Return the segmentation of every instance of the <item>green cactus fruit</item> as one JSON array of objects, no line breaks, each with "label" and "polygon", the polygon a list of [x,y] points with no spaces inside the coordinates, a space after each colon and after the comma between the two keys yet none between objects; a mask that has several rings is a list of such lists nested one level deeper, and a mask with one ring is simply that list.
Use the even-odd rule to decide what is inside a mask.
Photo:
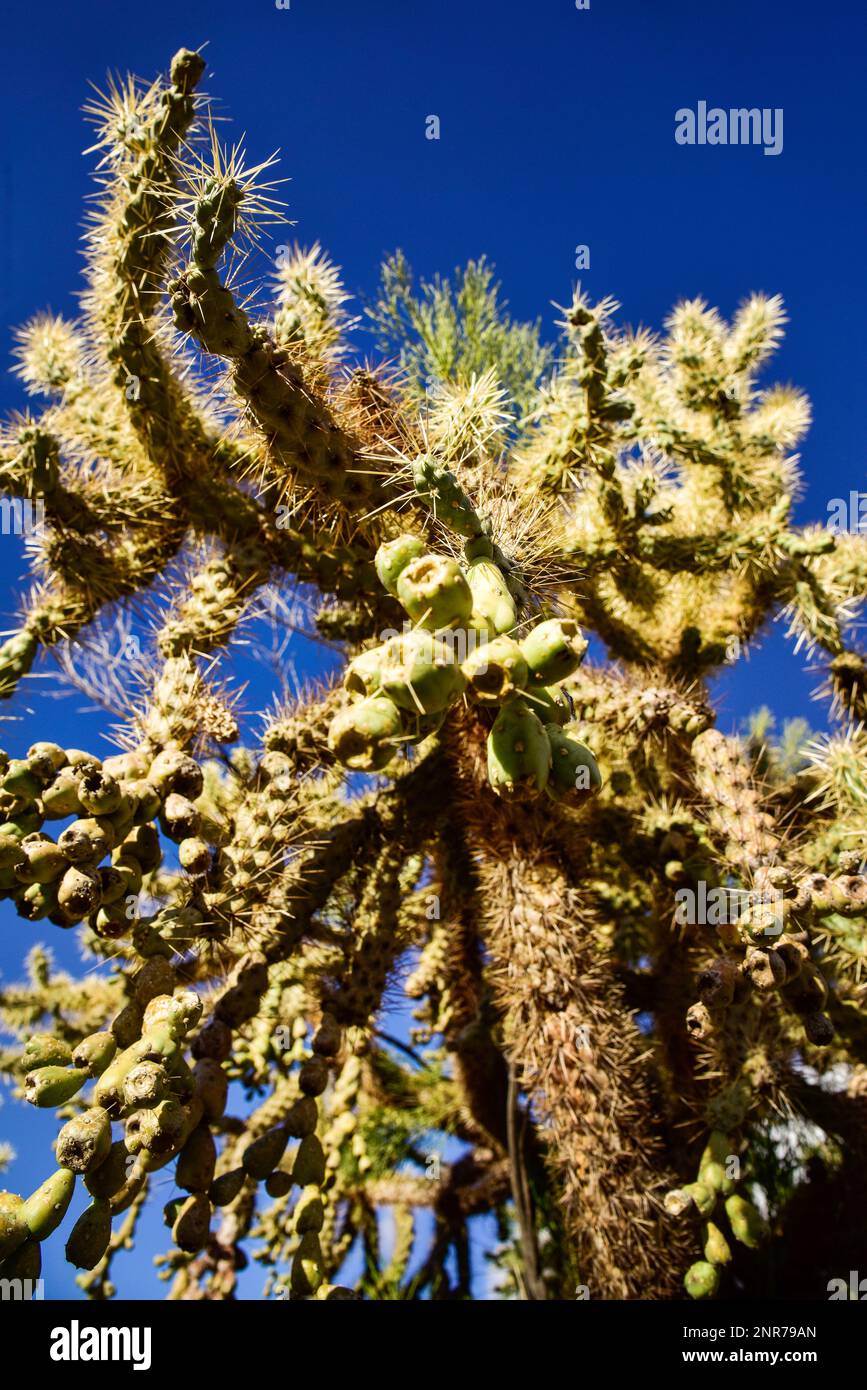
[{"label": "green cactus fruit", "polygon": [[108,1113],[101,1107],[94,1106],[74,1117],[62,1127],[55,1144],[55,1155],[59,1166],[80,1174],[88,1173],[101,1165],[108,1156],[112,1145],[111,1122]]},{"label": "green cactus fruit", "polygon": [[276,1126],[252,1141],[246,1148],[241,1158],[242,1166],[248,1175],[258,1181],[264,1180],[278,1165],[285,1151],[289,1136],[285,1126]]},{"label": "green cactus fruit", "polygon": [[218,1062],[211,1058],[202,1058],[197,1061],[194,1069],[195,1087],[195,1094],[202,1104],[205,1116],[208,1120],[215,1121],[221,1118],[225,1110],[228,1092],[228,1077]]},{"label": "green cactus fruit", "polygon": [[265,1178],[265,1188],[268,1195],[274,1199],[278,1199],[288,1195],[294,1185],[291,1174],[281,1169],[277,1169]]},{"label": "green cactus fruit", "polygon": [[488,736],[487,745],[487,764],[489,781],[494,791],[503,798],[519,800],[535,797],[543,791],[548,781],[551,764],[551,748],[544,726],[522,699],[512,701],[501,709]]},{"label": "green cactus fruit", "polygon": [[719,1287],[720,1278],[718,1269],[711,1263],[700,1261],[692,1265],[684,1277],[684,1285],[689,1296],[694,1299],[699,1300],[712,1298],[716,1293]]},{"label": "green cactus fruit", "polygon": [[469,622],[473,628],[485,631],[491,636],[512,632],[517,623],[517,611],[515,603],[501,570],[489,557],[479,557],[469,564],[466,577],[472,596],[472,610]]},{"label": "green cactus fruit", "polygon": [[205,875],[211,866],[211,848],[203,839],[193,836],[181,840],[178,850],[178,857],[180,865],[189,873],[194,876]]},{"label": "green cactus fruit", "polygon": [[502,704],[525,687],[528,677],[528,668],[518,643],[508,636],[502,634],[477,647],[462,664],[461,668],[468,683],[468,692],[482,704]]},{"label": "green cactus fruit", "polygon": [[398,743],[403,733],[403,723],[400,711],[392,700],[382,695],[367,698],[338,713],[332,721],[328,733],[329,748],[340,763],[351,770],[371,772],[383,770],[394,758],[398,750]]},{"label": "green cactus fruit", "polygon": [[359,653],[347,666],[343,679],[344,688],[352,695],[363,698],[374,694],[379,688],[382,644]]},{"label": "green cactus fruit", "polygon": [[88,1073],[84,1070],[50,1065],[29,1072],[24,1078],[24,1093],[26,1101],[41,1108],[52,1108],[63,1104],[72,1099],[89,1079]]},{"label": "green cactus fruit", "polygon": [[27,840],[20,845],[19,856],[13,867],[15,874],[19,881],[25,884],[48,884],[59,878],[69,867],[68,861],[65,855],[52,840]]},{"label": "green cactus fruit", "polygon": [[315,1054],[327,1057],[334,1057],[339,1050],[342,1039],[342,1031],[333,1014],[324,1012],[311,1041],[312,1050]]},{"label": "green cactus fruit", "polygon": [[48,1033],[37,1033],[30,1037],[24,1047],[21,1061],[28,1070],[49,1066],[68,1067],[72,1061],[72,1049],[68,1043]]},{"label": "green cactus fruit", "polygon": [[303,1138],[296,1153],[292,1171],[293,1182],[302,1187],[310,1185],[321,1186],[325,1177],[326,1166],[324,1150],[317,1135],[311,1134]]},{"label": "green cactus fruit", "polygon": [[112,1061],[117,1051],[117,1043],[111,1032],[98,1032],[90,1035],[77,1044],[73,1053],[72,1062],[75,1067],[87,1070],[92,1077],[100,1077]]},{"label": "green cactus fruit", "polygon": [[685,1186],[682,1190],[692,1201],[699,1212],[703,1217],[709,1217],[713,1211],[716,1204],[716,1193],[702,1182],[696,1182]]},{"label": "green cactus fruit", "polygon": [[[131,1071],[142,1062],[159,1062],[172,1056],[178,1045],[165,1028],[137,1038],[117,1056],[97,1081],[94,1091],[95,1102],[112,1111],[121,1104],[126,1081]],[[113,1036],[118,1036],[113,1024]]]},{"label": "green cactus fruit", "polygon": [[84,808],[92,817],[110,816],[119,809],[122,803],[123,795],[119,784],[113,777],[106,775],[104,769],[86,768],[79,775],[78,783],[79,789],[79,798]]},{"label": "green cactus fruit", "polygon": [[0,783],[3,791],[15,797],[18,801],[28,803],[33,801],[42,794],[42,783],[32,770],[29,761],[20,759],[10,761],[7,772]]},{"label": "green cactus fruit", "polygon": [[570,619],[550,619],[539,624],[522,639],[521,648],[529,668],[529,684],[531,688],[550,685],[562,681],[578,668],[587,650],[587,644],[577,623]]},{"label": "green cactus fruit", "polygon": [[379,546],[375,558],[375,566],[378,577],[384,588],[397,598],[397,582],[402,572],[409,563],[423,554],[425,550],[424,541],[410,534],[404,534],[393,540],[385,542]]},{"label": "green cactus fruit", "polygon": [[153,821],[158,814],[162,803],[162,799],[159,790],[144,778],[134,781],[124,783],[124,793],[128,809],[134,824],[138,825]]},{"label": "green cactus fruit", "polygon": [[294,1210],[294,1226],[297,1234],[303,1234],[309,1231],[320,1232],[324,1223],[324,1211],[320,1189],[316,1186],[308,1186],[302,1191]]},{"label": "green cactus fruit", "polygon": [[159,817],[162,830],[171,839],[177,842],[196,835],[200,827],[200,814],[192,801],[173,791],[166,798]]},{"label": "green cactus fruit", "polygon": [[0,1280],[34,1281],[39,1279],[42,1269],[41,1243],[28,1238],[15,1251],[0,1263]]},{"label": "green cactus fruit", "polygon": [[102,761],[102,773],[119,781],[125,781],[136,780],[145,778],[151,763],[150,757],[144,751],[129,751],[124,753],[110,756]]},{"label": "green cactus fruit", "polygon": [[136,1001],[145,1007],[154,999],[161,995],[172,995],[177,982],[175,973],[167,958],[157,955],[148,959],[134,977],[133,988]]},{"label": "green cactus fruit", "polygon": [[64,830],[58,839],[58,846],[71,863],[83,866],[98,863],[112,850],[114,841],[105,824],[92,817],[86,817],[75,821]]},{"label": "green cactus fruit", "polygon": [[147,774],[147,779],[164,794],[175,792],[191,800],[195,800],[202,792],[204,782],[202,770],[194,759],[176,749],[162,750],[153,761]]},{"label": "green cactus fruit", "polygon": [[208,1239],[211,1215],[211,1205],[206,1193],[198,1192],[190,1196],[183,1204],[179,1211],[172,1230],[173,1239],[178,1248],[193,1254],[203,1248]]},{"label": "green cactus fruit", "polygon": [[143,1010],[139,1002],[134,999],[128,1002],[112,1021],[110,1029],[120,1049],[126,1049],[139,1039],[140,1035],[143,1016]]},{"label": "green cactus fruit", "polygon": [[74,866],[67,869],[60,882],[57,897],[59,907],[64,916],[71,922],[79,921],[97,910],[100,904],[100,877],[95,871],[78,866]]},{"label": "green cactus fruit", "polygon": [[292,1138],[304,1139],[311,1135],[315,1132],[318,1119],[318,1107],[314,1098],[305,1096],[300,1098],[290,1107],[284,1122],[288,1133]]},{"label": "green cactus fruit", "polygon": [[492,560],[494,553],[494,546],[487,534],[480,534],[464,541],[464,556],[468,563],[480,558]]},{"label": "green cactus fruit", "polygon": [[78,777],[72,768],[65,767],[57,775],[51,783],[42,793],[41,804],[47,819],[61,819],[71,815],[77,815],[84,810],[78,794]]},{"label": "green cactus fruit", "polygon": [[725,1200],[725,1209],[734,1237],[742,1244],[752,1249],[758,1248],[766,1233],[765,1223],[759,1212],[753,1204],[736,1192]]},{"label": "green cactus fruit", "polygon": [[0,1194],[0,1259],[5,1260],[29,1238],[29,1229],[24,1212],[25,1204],[21,1196],[3,1190]]},{"label": "green cactus fruit", "polygon": [[74,1191],[76,1176],[71,1170],[63,1167],[50,1176],[24,1203],[23,1214],[30,1236],[37,1241],[46,1240],[63,1221]]},{"label": "green cactus fruit", "polygon": [[546,724],[545,728],[551,747],[552,760],[551,773],[547,786],[548,793],[556,800],[584,801],[598,791],[602,783],[601,773],[591,751],[583,744],[565,735],[557,724]]},{"label": "green cactus fruit", "polygon": [[293,1258],[291,1273],[291,1292],[298,1297],[308,1297],[314,1295],[323,1279],[323,1263],[321,1247],[318,1234],[312,1230],[303,1234]]},{"label": "green cactus fruit", "polygon": [[416,746],[435,733],[443,726],[447,711],[443,710],[430,714],[419,714],[411,715],[406,711],[401,711],[404,734],[400,742],[410,746]]},{"label": "green cactus fruit", "polygon": [[430,714],[447,709],[459,699],[465,689],[466,681],[449,644],[422,629],[389,639],[383,652],[381,679],[383,693],[401,708],[415,714]]},{"label": "green cactus fruit", "polygon": [[34,773],[43,781],[50,781],[58,771],[65,767],[68,761],[66,751],[57,744],[49,742],[36,742],[28,749],[27,758]]},{"label": "green cactus fruit", "polygon": [[162,860],[162,850],[157,830],[150,824],[141,824],[134,827],[118,846],[112,859],[116,867],[120,866],[121,860],[126,861],[131,859],[137,862],[142,872],[149,873],[158,868]]},{"label": "green cactus fruit", "polygon": [[315,1097],[321,1095],[327,1087],[330,1073],[328,1062],[322,1056],[313,1056],[305,1060],[299,1070],[298,1079],[301,1092],[305,1095]]},{"label": "green cactus fruit", "polygon": [[128,1117],[125,1123],[125,1142],[129,1151],[135,1153],[142,1148],[158,1156],[165,1155],[175,1149],[182,1140],[186,1126],[187,1112],[175,1097],[168,1097],[150,1108],[138,1110]]},{"label": "green cactus fruit", "polygon": [[18,811],[13,818],[5,821],[0,826],[0,839],[16,838],[20,841],[29,835],[38,832],[41,828],[43,818],[37,809]]},{"label": "green cactus fruit", "polygon": [[240,1167],[222,1174],[215,1178],[209,1189],[209,1197],[214,1206],[221,1207],[229,1205],[239,1195],[247,1176],[244,1169]]},{"label": "green cactus fruit", "polygon": [[[59,915],[57,892],[53,884],[32,883],[24,890],[20,898],[16,897],[19,915],[29,921],[41,920],[47,917],[52,918]],[[65,927],[71,925],[64,917],[59,917]]]},{"label": "green cactus fruit", "polygon": [[175,1039],[180,1039],[199,1022],[203,1009],[202,1001],[193,990],[184,990],[174,995],[160,995],[150,1000],[145,1008],[143,1026],[146,1033],[158,1028],[165,1028]]},{"label": "green cactus fruit", "polygon": [[719,1228],[712,1222],[708,1222],[705,1229],[704,1255],[708,1262],[715,1265],[721,1265],[729,1263],[732,1257],[730,1248],[725,1237]]},{"label": "green cactus fruit", "polygon": [[163,1207],[163,1223],[170,1229],[173,1227],[182,1206],[187,1199],[183,1197],[177,1197],[169,1200]]},{"label": "green cactus fruit", "polygon": [[67,1262],[77,1268],[90,1271],[98,1264],[107,1251],[111,1236],[112,1211],[109,1202],[95,1199],[81,1214],[73,1227],[65,1246],[65,1254]]},{"label": "green cactus fruit", "polygon": [[[0,839],[0,869],[7,870],[12,870],[14,865],[22,858],[22,843],[20,838],[16,837],[3,835]],[[10,886],[19,881],[13,873],[10,879]]]},{"label": "green cactus fruit", "polygon": [[84,1186],[92,1197],[107,1200],[114,1197],[123,1187],[126,1182],[133,1162],[123,1140],[118,1140],[112,1144],[107,1155],[98,1167],[84,1174]]},{"label": "green cactus fruit", "polygon": [[175,1179],[178,1186],[189,1192],[207,1192],[213,1182],[217,1156],[216,1145],[208,1124],[200,1124],[190,1134],[180,1153],[175,1172]]},{"label": "green cactus fruit", "polygon": [[469,618],[473,607],[473,597],[466,578],[457,561],[451,558],[428,553],[410,561],[399,576],[396,595],[413,622],[430,631],[464,626]]}]

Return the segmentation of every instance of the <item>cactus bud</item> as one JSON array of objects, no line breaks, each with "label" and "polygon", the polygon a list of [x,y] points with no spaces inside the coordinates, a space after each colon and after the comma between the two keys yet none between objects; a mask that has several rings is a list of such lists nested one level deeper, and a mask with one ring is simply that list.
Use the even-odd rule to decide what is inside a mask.
[{"label": "cactus bud", "polygon": [[291,1290],[297,1296],[303,1297],[314,1295],[323,1278],[323,1266],[322,1253],[318,1234],[311,1230],[302,1236],[293,1259],[291,1274]]}]

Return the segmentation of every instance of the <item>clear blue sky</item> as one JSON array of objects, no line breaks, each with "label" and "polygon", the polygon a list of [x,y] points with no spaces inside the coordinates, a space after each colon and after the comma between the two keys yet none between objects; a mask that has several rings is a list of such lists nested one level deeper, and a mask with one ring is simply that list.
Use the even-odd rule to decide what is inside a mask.
[{"label": "clear blue sky", "polygon": [[[623,321],[657,328],[677,298],[701,294],[728,315],[750,290],[782,293],[793,321],[769,375],[804,387],[814,403],[815,422],[802,450],[807,489],[799,519],[825,520],[829,499],[865,487],[863,411],[867,302],[862,264],[865,225],[864,106],[867,11],[863,4],[736,0],[712,8],[687,0],[591,0],[590,11],[578,11],[572,0],[442,0],[429,4],[392,0],[293,0],[286,11],[265,0],[68,4],[6,7],[0,73],[0,329],[6,346],[11,328],[42,307],[74,315],[80,268],[80,228],[90,160],[80,155],[89,142],[78,108],[110,68],[150,77],[181,47],[208,43],[208,90],[216,96],[226,138],[244,134],[254,161],[280,147],[293,237],[320,241],[343,267],[349,288],[370,295],[382,255],[400,245],[418,271],[432,275],[484,253],[494,261],[515,314],[543,317],[548,331],[573,282],[576,244],[589,244],[592,267],[580,277],[590,294],[617,296]],[[816,676],[803,676],[776,636],[721,682],[724,724],[767,702],[783,717],[821,714],[808,698]],[[674,142],[674,111],[705,100],[709,106],[783,108],[785,148],[775,159],[758,148],[681,147]],[[49,705],[32,682],[5,713],[21,716],[4,739],[16,751],[49,728],[61,741],[97,747],[98,718],[76,716],[74,699]],[[0,1116],[0,1134],[17,1140],[24,1156],[43,1165],[51,1124],[28,1111],[26,1133],[40,1132],[41,1149],[33,1148],[9,1104]],[[15,537],[0,539],[0,608],[11,615],[23,566]],[[0,967],[15,975],[23,942],[46,935],[17,921],[4,905]],[[0,409],[21,408],[25,398],[12,377],[0,377]],[[54,1241],[49,1292],[70,1288]],[[441,140],[425,140],[425,119],[440,116]],[[60,957],[74,960],[73,944],[64,937]],[[11,1184],[27,1181],[19,1161]]]}]

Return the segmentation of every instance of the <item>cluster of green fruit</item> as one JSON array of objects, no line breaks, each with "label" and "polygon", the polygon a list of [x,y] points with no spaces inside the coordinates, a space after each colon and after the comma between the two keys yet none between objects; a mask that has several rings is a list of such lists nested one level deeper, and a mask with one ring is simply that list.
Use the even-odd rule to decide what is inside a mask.
[{"label": "cluster of green fruit", "polygon": [[[239,960],[211,1014],[200,1028],[204,1004],[194,991],[177,987],[175,971],[164,956],[152,955],[136,974],[130,999],[105,1032],[93,1034],[74,1047],[46,1032],[29,1038],[23,1053],[25,1099],[41,1108],[61,1107],[76,1100],[92,1080],[92,1097],[61,1129],[54,1146],[58,1170],[27,1199],[10,1192],[0,1193],[0,1278],[38,1278],[41,1268],[41,1243],[62,1223],[80,1175],[92,1201],[75,1223],[66,1244],[66,1261],[83,1270],[93,1270],[108,1251],[113,1219],[133,1204],[151,1176],[177,1158],[173,1179],[184,1194],[168,1202],[163,1213],[178,1251],[194,1254],[207,1244],[214,1209],[232,1204],[244,1188],[263,1182],[271,1198],[285,1197],[295,1186],[301,1189],[292,1216],[298,1242],[290,1280],[293,1297],[339,1298],[347,1292],[326,1284],[318,1235],[323,1219],[322,1189],[326,1184],[325,1154],[316,1132],[319,1111],[316,1098],[325,1090],[342,1035],[334,1017],[324,1014],[297,1074],[299,1095],[266,1133],[250,1138],[236,1163],[217,1175],[218,1155],[214,1132],[220,1128],[228,1097],[228,1063],[235,1031],[255,1014],[268,977],[265,962],[253,956]],[[290,1138],[301,1140],[287,1169],[279,1167]],[[122,1138],[113,1139],[114,1123],[122,1124]]]},{"label": "cluster of green fruit", "polygon": [[697,1180],[683,1188],[670,1191],[665,1200],[665,1208],[671,1215],[678,1216],[692,1210],[698,1212],[704,1220],[704,1259],[693,1264],[685,1274],[684,1283],[687,1293],[694,1299],[712,1298],[719,1289],[720,1269],[731,1261],[732,1256],[727,1237],[712,1219],[721,1198],[731,1233],[736,1240],[751,1249],[757,1248],[766,1232],[765,1224],[757,1208],[736,1190],[738,1179],[729,1172],[734,1153],[731,1139],[721,1131],[713,1131],[701,1157]]},{"label": "cluster of green fruit", "polygon": [[[167,749],[154,756],[138,750],[101,761],[88,753],[41,741],[30,748],[25,759],[11,759],[0,751],[0,896],[13,899],[19,914],[32,922],[44,918],[65,929],[86,919],[99,935],[113,939],[129,932],[143,876],[157,868],[162,858],[158,828],[179,845],[179,863],[192,875],[204,874],[212,863],[208,821],[194,802],[202,791],[203,775],[197,761],[176,749]],[[74,818],[55,841],[41,829],[46,821]],[[101,864],[110,854],[111,864]]]},{"label": "cluster of green fruit", "polygon": [[452,558],[427,552],[420,538],[407,534],[380,545],[375,562],[380,582],[401,603],[413,627],[354,658],[347,669],[343,683],[355,702],[336,716],[329,729],[329,746],[340,763],[353,770],[376,772],[388,767],[402,746],[417,744],[440,728],[449,710],[464,696],[484,707],[499,707],[487,741],[488,773],[492,789],[503,798],[527,799],[546,792],[556,800],[571,799],[596,791],[602,781],[592,752],[562,731],[571,713],[557,686],[578,668],[588,646],[574,620],[553,618],[540,622],[520,639],[514,635],[519,624],[515,602],[505,577],[493,558],[493,545],[482,535],[466,541],[464,567]]}]

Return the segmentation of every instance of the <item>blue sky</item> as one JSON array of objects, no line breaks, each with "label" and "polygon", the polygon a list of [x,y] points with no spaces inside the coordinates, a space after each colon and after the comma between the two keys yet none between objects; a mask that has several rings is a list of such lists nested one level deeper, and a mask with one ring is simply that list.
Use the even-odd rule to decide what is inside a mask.
[{"label": "blue sky", "polygon": [[[575,246],[590,246],[590,268],[580,276],[590,295],[612,294],[622,303],[621,321],[658,328],[676,299],[700,294],[728,315],[752,289],[783,294],[792,322],[768,378],[797,383],[812,397],[815,420],[801,452],[807,486],[798,519],[825,520],[830,499],[866,487],[862,417],[867,299],[862,263],[865,218],[863,81],[867,12],[862,4],[737,0],[712,8],[685,1],[594,0],[580,12],[571,0],[351,4],[348,0],[295,0],[283,11],[270,0],[150,1],[146,6],[47,3],[6,8],[0,61],[0,357],[6,366],[11,329],[41,307],[74,314],[81,265],[80,229],[91,161],[80,154],[90,141],[78,109],[109,69],[152,76],[180,46],[207,43],[208,79],[228,139],[244,136],[254,162],[279,147],[293,238],[321,242],[341,265],[353,292],[371,295],[381,257],[399,245],[422,275],[448,270],[481,252],[494,261],[514,314],[552,324],[574,281]],[[723,724],[730,726],[763,702],[785,717],[822,714],[808,697],[816,682],[773,634],[719,682]],[[682,147],[674,140],[675,112],[702,100],[710,106],[780,108],[784,111],[784,151],[771,158],[755,147]],[[42,680],[9,703],[5,746],[18,751],[47,729],[63,741],[96,748],[104,720],[79,714],[75,698],[50,703]],[[18,541],[3,536],[0,540],[0,609],[11,616],[24,567]],[[4,905],[0,969],[14,976],[25,940],[45,934],[16,920]],[[37,1151],[6,1105],[0,1126],[42,1162],[52,1125],[28,1112],[27,1133],[41,1132]],[[0,375],[0,411],[25,405],[18,383]],[[70,1287],[54,1241],[53,1289]],[[428,116],[439,116],[441,139],[424,138]],[[74,944],[64,937],[57,954],[72,963]]]}]

